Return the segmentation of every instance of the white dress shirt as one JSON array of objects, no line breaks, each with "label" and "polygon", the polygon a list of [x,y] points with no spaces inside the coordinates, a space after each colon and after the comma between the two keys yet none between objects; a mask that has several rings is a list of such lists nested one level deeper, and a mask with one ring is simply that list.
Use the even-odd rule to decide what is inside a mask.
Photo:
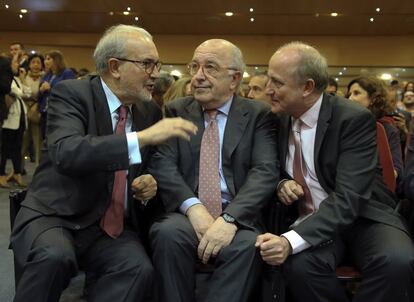
[{"label": "white dress shirt", "polygon": [[[306,168],[304,171],[304,178],[311,194],[315,212],[318,211],[321,202],[328,197],[327,193],[321,186],[316,175],[315,164],[315,156],[314,152],[315,146],[315,139],[318,119],[322,102],[323,94],[322,94],[314,105],[299,118],[302,122],[300,132],[303,161]],[[307,242],[298,234],[293,230],[291,230],[281,235],[287,238],[292,248],[292,253],[295,254],[300,252],[312,246]],[[293,161],[295,148],[293,134],[291,130],[289,137],[289,148],[286,160],[286,171],[293,179]],[[314,213],[310,214],[310,215],[299,217],[291,227],[296,226]],[[293,126],[294,120],[293,116],[291,123]]]}]

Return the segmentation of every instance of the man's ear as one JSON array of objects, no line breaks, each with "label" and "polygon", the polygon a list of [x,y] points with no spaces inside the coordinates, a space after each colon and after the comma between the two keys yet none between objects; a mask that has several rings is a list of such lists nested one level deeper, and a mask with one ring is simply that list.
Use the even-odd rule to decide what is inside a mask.
[{"label": "man's ear", "polygon": [[312,79],[307,79],[304,85],[303,92],[303,97],[306,97],[313,93],[315,88],[315,81]]},{"label": "man's ear", "polygon": [[120,74],[119,69],[120,67],[119,60],[118,60],[114,58],[110,58],[108,61],[108,71],[111,75],[113,78],[118,79],[120,78]]},{"label": "man's ear", "polygon": [[231,75],[232,77],[232,81],[230,85],[231,90],[232,89],[235,89],[239,84],[240,82],[241,84],[242,78],[242,72],[238,71]]}]

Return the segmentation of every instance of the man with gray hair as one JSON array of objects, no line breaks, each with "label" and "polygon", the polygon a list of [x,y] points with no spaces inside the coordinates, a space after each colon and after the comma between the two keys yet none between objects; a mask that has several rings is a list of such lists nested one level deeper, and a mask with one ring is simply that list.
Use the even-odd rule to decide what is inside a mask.
[{"label": "man with gray hair", "polygon": [[118,25],[107,30],[97,45],[94,54],[98,76],[92,76],[82,80],[63,81],[53,89],[49,100],[46,148],[43,152],[41,161],[16,219],[11,238],[11,243],[15,256],[19,276],[16,281],[16,302],[57,302],[62,292],[79,268],[94,276],[88,280],[88,301],[110,302],[115,301],[149,301],[152,291],[153,267],[142,243],[141,209],[157,192],[156,180],[147,172],[148,162],[152,154],[152,146],[174,137],[187,141],[196,131],[195,125],[179,118],[161,120],[161,112],[157,105],[150,101],[154,80],[158,78],[161,65],[156,48],[149,33],[135,26]]},{"label": "man with gray hair", "polygon": [[197,262],[210,263],[214,268],[204,302],[246,302],[260,274],[260,256],[254,245],[257,236],[262,230],[262,210],[274,193],[274,185],[278,180],[278,169],[273,120],[269,107],[262,103],[238,97],[236,93],[241,81],[244,67],[241,51],[227,40],[213,39],[204,42],[196,48],[192,60],[188,66],[192,79],[191,83],[194,96],[177,99],[165,107],[166,116],[183,118],[192,121],[198,126],[199,132],[190,142],[174,139],[159,147],[151,162],[150,171],[158,183],[159,193],[165,213],[154,222],[150,229],[149,238],[153,254],[153,260],[159,282],[160,302],[195,302],[195,274]]},{"label": "man with gray hair", "polygon": [[397,198],[384,183],[381,171],[378,166],[375,119],[369,111],[354,103],[340,97],[330,95],[323,92],[328,82],[327,65],[325,58],[313,47],[299,42],[293,42],[280,48],[270,59],[267,92],[272,99],[272,111],[280,116],[278,139],[282,178],[277,187],[277,196],[295,215],[288,217],[292,223],[287,231],[280,236],[268,233],[258,236],[256,244],[264,261],[271,265],[283,265],[283,271],[288,286],[296,301],[331,301],[342,302],[349,301],[342,284],[336,277],[335,270],[345,257],[361,271],[362,281],[352,301],[411,301],[414,257],[414,248],[407,230],[399,215],[395,213]]}]

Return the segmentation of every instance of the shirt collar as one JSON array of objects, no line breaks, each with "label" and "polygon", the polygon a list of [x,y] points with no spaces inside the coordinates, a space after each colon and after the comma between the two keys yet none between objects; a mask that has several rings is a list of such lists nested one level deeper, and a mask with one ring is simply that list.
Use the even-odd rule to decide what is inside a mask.
[{"label": "shirt collar", "polygon": [[102,78],[100,78],[101,82],[107,101],[110,112],[112,114],[118,110],[118,109],[122,104],[118,98],[110,89],[106,84]]},{"label": "shirt collar", "polygon": [[314,128],[317,124],[318,119],[321,106],[323,97],[323,94],[321,94],[315,104],[299,117],[299,118],[306,126],[310,128]]},{"label": "shirt collar", "polygon": [[[219,112],[227,116],[228,116],[233,99],[233,96],[231,96],[221,107],[217,108],[218,112]],[[203,113],[205,111],[204,107],[203,109]]]}]

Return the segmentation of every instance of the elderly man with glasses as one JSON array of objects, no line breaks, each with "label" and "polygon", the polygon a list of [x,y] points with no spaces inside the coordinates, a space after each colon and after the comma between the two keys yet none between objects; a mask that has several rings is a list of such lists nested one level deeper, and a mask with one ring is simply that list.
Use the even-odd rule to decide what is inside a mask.
[{"label": "elderly man with glasses", "polygon": [[149,171],[157,181],[160,199],[165,212],[155,220],[150,229],[149,238],[153,254],[153,260],[159,282],[160,302],[186,302],[195,301],[195,274],[197,263],[211,264],[214,268],[204,302],[240,302],[247,301],[260,273],[260,256],[254,245],[256,236],[262,229],[262,210],[273,195],[275,185],[278,181],[278,165],[274,133],[275,129],[269,107],[262,103],[242,98],[236,94],[242,78],[244,66],[241,50],[226,40],[214,39],[206,41],[196,48],[192,61],[188,66],[192,79],[191,83],[194,96],[177,99],[166,106],[166,116],[183,118],[196,124],[199,130],[196,136],[189,141],[174,138],[159,146],[151,162]]},{"label": "elderly man with glasses", "polygon": [[96,47],[94,55],[98,75],[81,80],[62,81],[52,90],[48,109],[47,148],[43,152],[41,161],[15,222],[11,240],[18,268],[22,269],[21,277],[17,280],[15,301],[57,302],[63,290],[77,271],[78,267],[95,278],[89,279],[88,301],[128,301],[133,302],[148,301],[152,295],[153,267],[142,243],[141,204],[155,196],[157,189],[156,181],[147,171],[148,161],[152,154],[152,147],[174,136],[185,142],[198,130],[192,123],[178,118],[161,120],[161,111],[155,103],[149,101],[154,81],[159,75],[161,64],[158,59],[158,53],[149,33],[143,29],[134,26],[118,25],[107,30]]}]

